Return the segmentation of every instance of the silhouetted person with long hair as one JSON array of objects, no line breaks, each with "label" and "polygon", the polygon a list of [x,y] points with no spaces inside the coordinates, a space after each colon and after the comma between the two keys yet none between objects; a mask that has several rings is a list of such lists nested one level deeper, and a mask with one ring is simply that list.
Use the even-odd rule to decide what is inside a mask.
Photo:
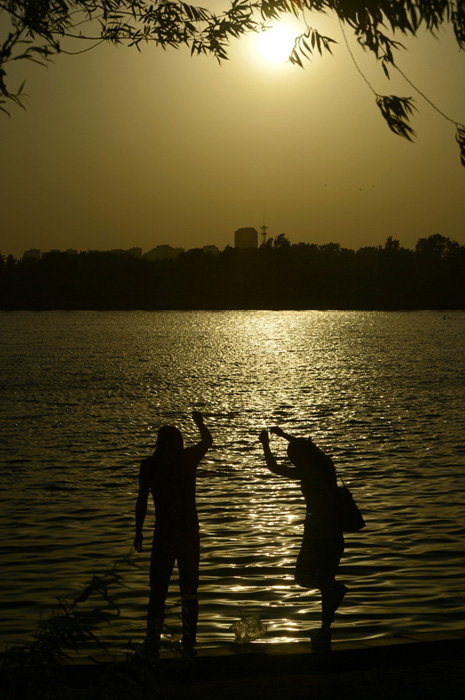
[{"label": "silhouetted person with long hair", "polygon": [[197,466],[213,442],[209,430],[205,427],[202,414],[196,411],[191,415],[199,430],[201,439],[196,445],[184,449],[182,434],[175,426],[163,425],[159,430],[154,454],[140,464],[139,491],[136,504],[136,533],[133,545],[137,551],[141,552],[143,540],[142,530],[146,513],[148,496],[151,490],[155,507],[155,524],[151,554],[150,575],[150,593],[148,609],[146,647],[155,657],[158,653],[165,612],[165,602],[174,565],[177,561],[182,605],[182,646],[186,656],[193,655],[196,637],[198,610],[197,592],[199,577],[199,526],[195,498],[196,476]]},{"label": "silhouetted person with long hair", "polygon": [[309,439],[291,437],[278,428],[272,428],[271,432],[289,441],[287,452],[289,459],[293,466],[278,465],[270,449],[268,432],[264,429],[260,434],[259,439],[263,446],[266,463],[272,473],[300,482],[307,509],[303,539],[295,570],[295,580],[302,587],[320,589],[322,598],[322,620],[321,629],[311,635],[312,646],[314,650],[329,650],[331,643],[331,633],[330,628],[335,613],[347,591],[346,586],[335,579],[336,572],[344,549],[344,540],[337,507],[337,484],[336,473],[332,460]]}]

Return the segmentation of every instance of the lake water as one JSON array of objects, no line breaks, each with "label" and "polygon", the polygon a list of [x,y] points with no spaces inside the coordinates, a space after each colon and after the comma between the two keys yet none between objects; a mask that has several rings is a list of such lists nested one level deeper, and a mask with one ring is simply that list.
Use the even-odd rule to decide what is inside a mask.
[{"label": "lake water", "polygon": [[[131,549],[139,461],[152,452],[158,426],[172,422],[183,430],[187,445],[198,439],[189,413],[202,410],[216,442],[198,471],[198,504],[202,538],[199,641],[209,645],[233,640],[231,624],[246,615],[260,615],[269,629],[263,641],[304,640],[321,615],[319,594],[295,586],[293,576],[305,510],[298,486],[266,471],[257,435],[263,427],[278,424],[297,435],[310,436],[333,457],[365,514],[367,529],[347,537],[340,575],[350,589],[334,624],[334,639],[380,636],[399,632],[454,629],[464,624],[465,447],[464,442],[465,312],[340,312],[334,311],[132,312],[1,312],[0,547],[2,642],[29,638],[38,620],[59,597],[73,596],[96,573],[105,572]],[[121,619],[101,631],[112,649],[125,648],[127,640],[140,641],[144,636],[149,554],[148,547],[125,572],[125,583],[112,590],[121,606]],[[173,578],[167,626],[179,631],[177,580]],[[274,437],[271,446],[284,459],[285,443]],[[146,524],[146,540],[149,545],[154,512],[150,509]]]}]

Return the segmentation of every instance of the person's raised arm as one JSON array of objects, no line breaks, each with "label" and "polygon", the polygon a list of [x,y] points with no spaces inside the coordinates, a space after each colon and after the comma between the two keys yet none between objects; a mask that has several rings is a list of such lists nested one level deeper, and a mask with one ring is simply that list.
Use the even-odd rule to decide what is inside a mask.
[{"label": "person's raised arm", "polygon": [[276,426],[270,428],[270,432],[289,441],[293,440],[293,436],[290,435],[286,433],[280,428]]},{"label": "person's raised arm", "polygon": [[300,479],[298,470],[294,467],[287,467],[282,465],[278,465],[273,454],[272,453],[269,444],[269,436],[267,430],[263,430],[259,436],[259,440],[262,444],[264,452],[266,464],[270,471],[274,474],[296,480]]},{"label": "person's raised arm", "polygon": [[200,443],[205,449],[209,449],[213,444],[213,439],[207,427],[205,426],[203,416],[199,411],[194,411],[192,414],[192,418],[197,426],[200,433],[201,439]]},{"label": "person's raised arm", "polygon": [[133,545],[137,552],[142,552],[143,537],[143,533],[142,531],[147,509],[147,502],[150,489],[150,484],[148,470],[148,466],[142,462],[140,469],[139,476],[139,487],[135,510],[136,532]]}]

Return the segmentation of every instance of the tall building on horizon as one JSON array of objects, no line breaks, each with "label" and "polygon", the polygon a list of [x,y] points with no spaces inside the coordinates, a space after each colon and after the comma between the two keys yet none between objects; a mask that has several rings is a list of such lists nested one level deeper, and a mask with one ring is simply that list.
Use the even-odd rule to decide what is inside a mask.
[{"label": "tall building on horizon", "polygon": [[247,227],[243,228],[236,229],[234,236],[235,248],[239,249],[258,248],[258,233],[256,229],[252,227]]}]

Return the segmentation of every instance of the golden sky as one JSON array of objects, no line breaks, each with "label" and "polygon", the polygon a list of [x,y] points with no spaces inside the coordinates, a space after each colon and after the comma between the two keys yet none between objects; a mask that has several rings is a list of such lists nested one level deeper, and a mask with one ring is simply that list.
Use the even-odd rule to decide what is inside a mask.
[{"label": "golden sky", "polygon": [[[388,234],[398,238],[404,247],[413,247],[419,237],[440,233],[465,244],[465,168],[461,165],[453,126],[434,111],[397,75],[387,82],[379,65],[357,45],[350,32],[348,38],[363,69],[378,93],[417,97],[413,125],[418,133],[414,144],[392,134],[383,120],[372,95],[349,58],[337,23],[316,15],[314,26],[338,41],[331,54],[316,58],[302,69],[263,58],[254,37],[238,40],[231,49],[231,60],[219,66],[212,57],[190,58],[188,52],[145,47],[141,52],[123,47],[103,47],[79,56],[58,56],[48,68],[17,66],[26,71],[27,111],[11,106],[11,118],[0,116],[0,137],[2,142],[0,252],[20,255],[27,248],[98,249],[141,247],[145,250],[164,243],[187,248],[213,244],[221,248],[232,243],[235,228],[268,224],[270,236],[285,232],[292,242],[338,243],[351,248],[383,244]],[[465,123],[465,55],[458,49],[451,32],[442,30],[437,40],[427,35],[410,42],[397,61],[409,78],[452,118]]]}]

